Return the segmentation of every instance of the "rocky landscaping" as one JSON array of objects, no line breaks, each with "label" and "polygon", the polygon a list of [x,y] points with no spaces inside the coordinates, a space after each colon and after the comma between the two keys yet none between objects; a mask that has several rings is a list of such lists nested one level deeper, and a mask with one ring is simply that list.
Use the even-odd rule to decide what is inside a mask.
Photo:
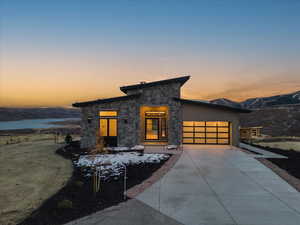
[{"label": "rocky landscaping", "polygon": [[[160,168],[171,156],[167,154],[143,154],[132,152],[123,152],[115,154],[103,154],[91,155],[86,151],[79,148],[79,142],[75,142],[64,148],[57,149],[57,153],[64,157],[72,160],[74,169],[73,175],[67,184],[62,189],[49,199],[29,217],[18,225],[54,225],[63,224],[70,221],[87,215],[119,203],[126,200],[124,197],[124,179],[125,165],[127,174],[126,179],[126,188],[128,189],[136,185],[141,183],[146,179],[151,176],[153,172]],[[93,190],[93,175],[95,170],[101,170],[100,177],[100,191],[96,193]]]}]

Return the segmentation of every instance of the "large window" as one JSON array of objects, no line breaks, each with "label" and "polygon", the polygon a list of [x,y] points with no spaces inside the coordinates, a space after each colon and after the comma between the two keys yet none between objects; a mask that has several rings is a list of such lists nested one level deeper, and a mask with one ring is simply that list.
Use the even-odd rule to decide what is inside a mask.
[{"label": "large window", "polygon": [[183,124],[183,143],[188,144],[230,144],[230,123],[226,121],[184,121]]},{"label": "large window", "polygon": [[99,121],[100,125],[99,123],[100,131],[99,129],[100,136],[104,137],[105,144],[109,146],[116,146],[117,144],[117,123],[118,125],[117,116],[118,115],[117,111],[100,111],[99,114],[100,118]]},{"label": "large window", "polygon": [[100,136],[106,137],[108,136],[112,137],[117,136],[117,119],[111,119],[105,118],[107,119],[100,119]]},{"label": "large window", "polygon": [[99,112],[100,118],[100,136],[107,137],[107,136],[112,137],[118,136],[117,135],[117,111],[101,111]]}]

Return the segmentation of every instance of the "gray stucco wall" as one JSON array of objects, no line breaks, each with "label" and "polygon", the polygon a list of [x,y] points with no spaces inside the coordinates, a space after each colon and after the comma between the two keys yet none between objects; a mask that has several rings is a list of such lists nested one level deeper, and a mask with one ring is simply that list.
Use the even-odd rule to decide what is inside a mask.
[{"label": "gray stucco wall", "polygon": [[183,121],[227,121],[231,122],[231,139],[232,145],[238,146],[239,140],[239,114],[235,112],[227,110],[219,109],[206,106],[205,106],[190,104],[183,103]]},{"label": "gray stucco wall", "polygon": [[[141,130],[144,121],[141,121],[140,112],[140,106],[167,106],[169,110],[168,115],[168,143],[177,145],[180,144],[182,125],[181,121],[182,115],[181,103],[173,100],[173,97],[180,98],[180,89],[181,85],[178,83],[173,83],[171,84],[156,86],[145,88],[131,92],[130,94],[141,93],[141,97],[132,99],[101,104],[95,104],[90,106],[82,107],[82,118],[81,147],[84,148],[93,148],[96,144],[96,136],[99,135],[99,118],[98,114],[100,110],[114,110],[118,111],[118,146],[133,146],[141,143],[143,139]],[[88,123],[89,116],[91,119],[91,124]]]}]

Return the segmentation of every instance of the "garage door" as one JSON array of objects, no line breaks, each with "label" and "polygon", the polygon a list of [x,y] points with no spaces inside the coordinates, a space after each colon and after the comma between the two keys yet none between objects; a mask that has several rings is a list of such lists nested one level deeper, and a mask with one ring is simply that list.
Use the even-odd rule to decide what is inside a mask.
[{"label": "garage door", "polygon": [[183,124],[183,143],[186,144],[230,144],[230,123],[226,121],[184,121]]}]

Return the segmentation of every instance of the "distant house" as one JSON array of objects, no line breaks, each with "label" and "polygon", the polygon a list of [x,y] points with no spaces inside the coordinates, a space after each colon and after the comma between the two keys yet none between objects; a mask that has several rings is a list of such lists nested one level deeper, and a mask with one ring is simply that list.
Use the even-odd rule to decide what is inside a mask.
[{"label": "distant house", "polygon": [[82,114],[82,129],[81,148],[95,148],[98,136],[104,137],[105,143],[110,146],[132,146],[141,144],[145,145],[149,144],[160,145],[203,144],[239,145],[239,113],[246,113],[251,111],[248,110],[215,104],[204,101],[184,99],[181,98],[181,87],[190,79],[190,75],[176,78],[132,85],[120,87],[120,90],[126,94],[124,96],[77,103],[72,104],[75,107],[80,107]]},{"label": "distant house", "polygon": [[263,127],[259,126],[260,127],[244,127],[240,128],[240,138],[243,140],[248,140],[256,138],[261,137],[261,131]]}]

